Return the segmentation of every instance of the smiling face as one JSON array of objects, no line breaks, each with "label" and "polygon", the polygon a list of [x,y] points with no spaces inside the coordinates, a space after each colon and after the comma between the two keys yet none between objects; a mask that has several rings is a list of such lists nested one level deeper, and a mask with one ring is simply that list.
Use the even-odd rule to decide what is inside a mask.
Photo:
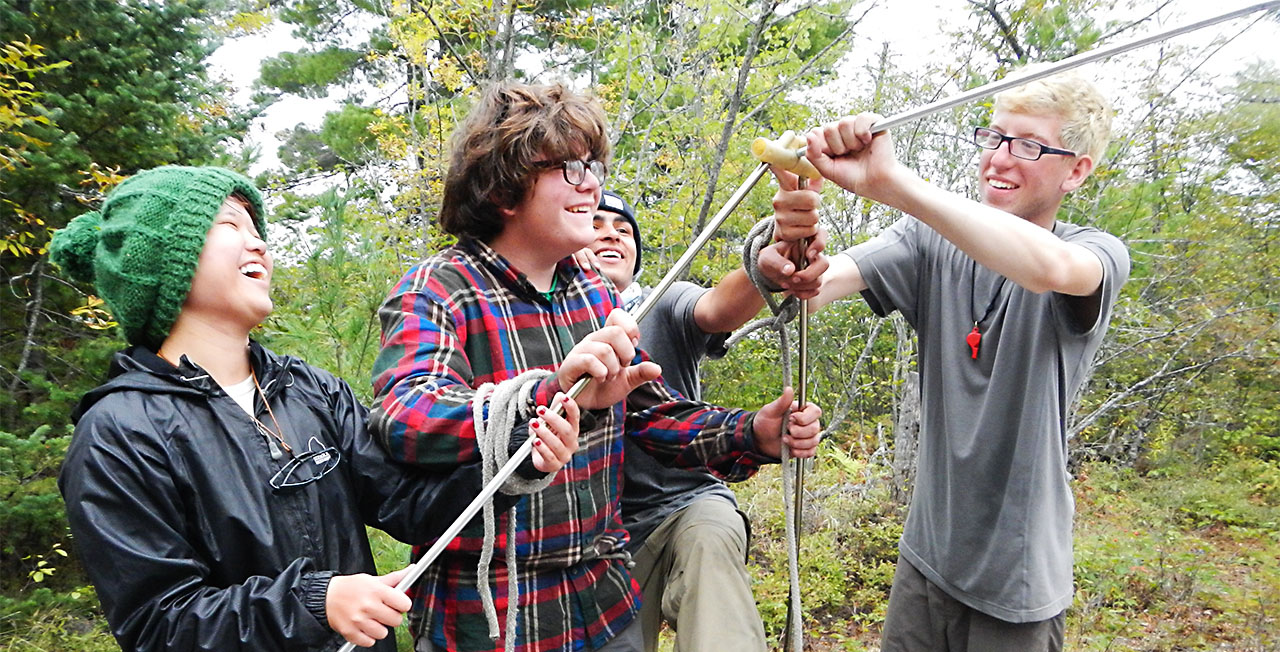
[{"label": "smiling face", "polygon": [[[980,193],[983,203],[1015,215],[1046,228],[1052,228],[1059,207],[1066,194],[1081,185],[1092,169],[1092,159],[1086,155],[1069,156],[1046,154],[1034,161],[1013,157],[1009,151],[1009,143],[1004,143],[995,150],[982,150],[979,162]],[[992,118],[990,128],[1007,136],[1030,139],[1051,147],[1067,149],[1060,138],[1061,118],[997,110]]]},{"label": "smiling face", "polygon": [[593,222],[596,238],[590,247],[596,258],[597,266],[600,272],[611,280],[619,291],[625,290],[633,281],[637,249],[631,224],[623,215],[607,210],[598,210],[595,215]]},{"label": "smiling face", "polygon": [[561,168],[542,169],[535,175],[534,182],[522,201],[509,209],[499,209],[505,217],[505,225],[502,231],[491,243],[495,250],[518,264],[528,274],[537,270],[523,267],[528,264],[537,267],[554,266],[559,260],[589,245],[595,238],[592,217],[599,203],[601,192],[600,181],[591,173],[586,173],[582,182],[575,186],[568,183]]},{"label": "smiling face", "polygon": [[229,197],[223,203],[208,232],[183,309],[184,316],[198,317],[205,321],[220,323],[247,331],[261,323],[272,311],[273,305],[270,295],[270,283],[273,266],[272,259],[244,202],[234,197]]}]

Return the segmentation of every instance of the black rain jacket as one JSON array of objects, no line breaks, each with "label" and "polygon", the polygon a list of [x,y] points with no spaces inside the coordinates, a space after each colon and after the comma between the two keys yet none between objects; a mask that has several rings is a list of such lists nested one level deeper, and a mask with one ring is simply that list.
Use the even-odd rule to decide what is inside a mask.
[{"label": "black rain jacket", "polygon": [[[478,464],[462,467],[448,476],[433,475],[392,462],[366,433],[366,412],[345,382],[321,370],[251,343],[250,360],[285,438],[296,454],[319,446],[335,448],[342,458],[333,470],[313,483],[276,490],[268,482],[291,457],[272,458],[268,441],[245,412],[211,377],[185,358],[177,369],[142,346],[115,354],[107,383],[85,395],[72,417],[77,427],[59,478],[76,547],[95,586],[114,635],[125,650],[331,650],[343,642],[325,621],[325,595],[331,575],[376,572],[364,526],[377,527],[408,543],[420,543],[440,535],[482,488]],[[259,394],[254,405],[259,420],[275,429]],[[373,649],[395,651],[394,636],[389,636]]]}]

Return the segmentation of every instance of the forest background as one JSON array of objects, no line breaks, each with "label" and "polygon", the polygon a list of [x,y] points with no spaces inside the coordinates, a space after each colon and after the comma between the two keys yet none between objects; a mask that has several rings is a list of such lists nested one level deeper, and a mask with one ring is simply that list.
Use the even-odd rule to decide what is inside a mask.
[{"label": "forest background", "polygon": [[[122,346],[109,314],[88,288],[68,282],[45,257],[49,236],[129,174],[161,164],[219,164],[254,172],[272,207],[276,312],[257,334],[264,344],[340,374],[366,399],[379,336],[374,311],[404,268],[448,242],[435,225],[448,136],[476,87],[494,79],[564,80],[598,95],[610,116],[615,153],[608,185],[637,204],[646,244],[646,281],[656,282],[753,165],[747,143],[863,109],[890,115],[1003,76],[1023,63],[1054,60],[1180,22],[1188,3],[1110,0],[958,0],[937,29],[940,60],[909,66],[888,46],[850,58],[873,2],[791,0],[186,0],[0,0],[0,342],[0,650],[109,650],[115,647],[76,557],[54,481],[72,431],[67,417],[81,394],[101,381],[110,354]],[[1233,22],[1218,38],[1167,42],[1107,63],[1117,110],[1114,141],[1090,183],[1069,197],[1060,217],[1115,233],[1132,248],[1133,273],[1070,425],[1071,471],[1076,478],[1076,598],[1067,619],[1068,648],[1084,650],[1280,650],[1280,376],[1280,72],[1272,54],[1217,74],[1213,56],[1256,20],[1275,29],[1275,12]],[[800,561],[810,650],[875,650],[912,477],[916,403],[914,337],[900,318],[874,319],[860,301],[836,303],[811,321],[810,394],[826,410],[827,438],[809,481]],[[989,98],[897,129],[898,157],[942,186],[971,194],[975,151],[966,138],[990,114]],[[770,634],[781,635],[787,587],[779,473],[774,468],[735,488],[753,523],[756,594]],[[781,385],[776,338],[760,333],[705,369],[708,399],[726,405],[759,405]],[[229,81],[209,72],[209,56],[220,44],[285,22],[303,47],[266,58],[252,98],[237,100]],[[768,214],[770,190],[759,187],[693,264],[688,277],[708,285],[739,263],[740,241],[755,220]],[[256,146],[249,127],[274,103],[288,97],[340,97],[319,126],[296,125],[279,134],[278,164]],[[897,217],[883,207],[828,189],[822,214],[834,251],[865,239]],[[374,532],[384,570],[403,566],[407,548]]]}]

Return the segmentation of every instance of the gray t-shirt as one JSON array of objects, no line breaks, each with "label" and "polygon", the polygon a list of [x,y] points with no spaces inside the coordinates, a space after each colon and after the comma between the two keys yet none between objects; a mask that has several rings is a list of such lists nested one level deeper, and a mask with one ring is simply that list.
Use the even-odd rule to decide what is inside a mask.
[{"label": "gray t-shirt", "polygon": [[[1033,622],[1053,617],[1070,605],[1072,592],[1072,524],[1074,505],[1067,469],[1066,415],[1104,335],[1118,292],[1129,275],[1129,255],[1120,240],[1100,230],[1056,222],[1053,234],[1096,253],[1104,269],[1099,313],[1092,323],[1078,324],[1069,303],[1080,300],[1056,293],[1035,294],[981,266],[926,225],[907,216],[870,240],[847,250],[869,287],[862,295],[879,316],[898,310],[918,334],[922,416],[916,484],[900,548],[903,557],[951,596],[974,609],[1008,622]],[[982,336],[977,360],[965,340],[978,320]]]},{"label": "gray t-shirt", "polygon": [[[720,358],[725,354],[724,344],[728,334],[707,334],[697,327],[694,317],[694,308],[699,298],[709,290],[688,282],[677,282],[672,285],[640,324],[641,335],[640,348],[662,367],[663,380],[687,398],[702,400],[698,367],[704,357]],[[623,523],[631,536],[630,549],[635,549],[672,513],[685,507],[697,499],[710,496],[727,500],[736,506],[733,493],[719,479],[707,472],[665,467],[628,439],[625,443],[624,484],[621,499]]]}]

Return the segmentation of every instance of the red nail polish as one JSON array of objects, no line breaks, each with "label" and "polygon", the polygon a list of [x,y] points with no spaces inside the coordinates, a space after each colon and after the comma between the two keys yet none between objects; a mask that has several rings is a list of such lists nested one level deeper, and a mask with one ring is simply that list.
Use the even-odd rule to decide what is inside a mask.
[{"label": "red nail polish", "polygon": [[535,428],[539,428],[539,423],[538,421],[535,421],[531,422],[531,427],[537,429]]},{"label": "red nail polish", "polygon": [[536,408],[536,413],[541,416],[545,414],[547,408],[544,406],[538,406],[537,410]]},{"label": "red nail polish", "polygon": [[538,447],[542,446],[543,442],[539,439],[535,439],[533,443],[533,446]]}]

